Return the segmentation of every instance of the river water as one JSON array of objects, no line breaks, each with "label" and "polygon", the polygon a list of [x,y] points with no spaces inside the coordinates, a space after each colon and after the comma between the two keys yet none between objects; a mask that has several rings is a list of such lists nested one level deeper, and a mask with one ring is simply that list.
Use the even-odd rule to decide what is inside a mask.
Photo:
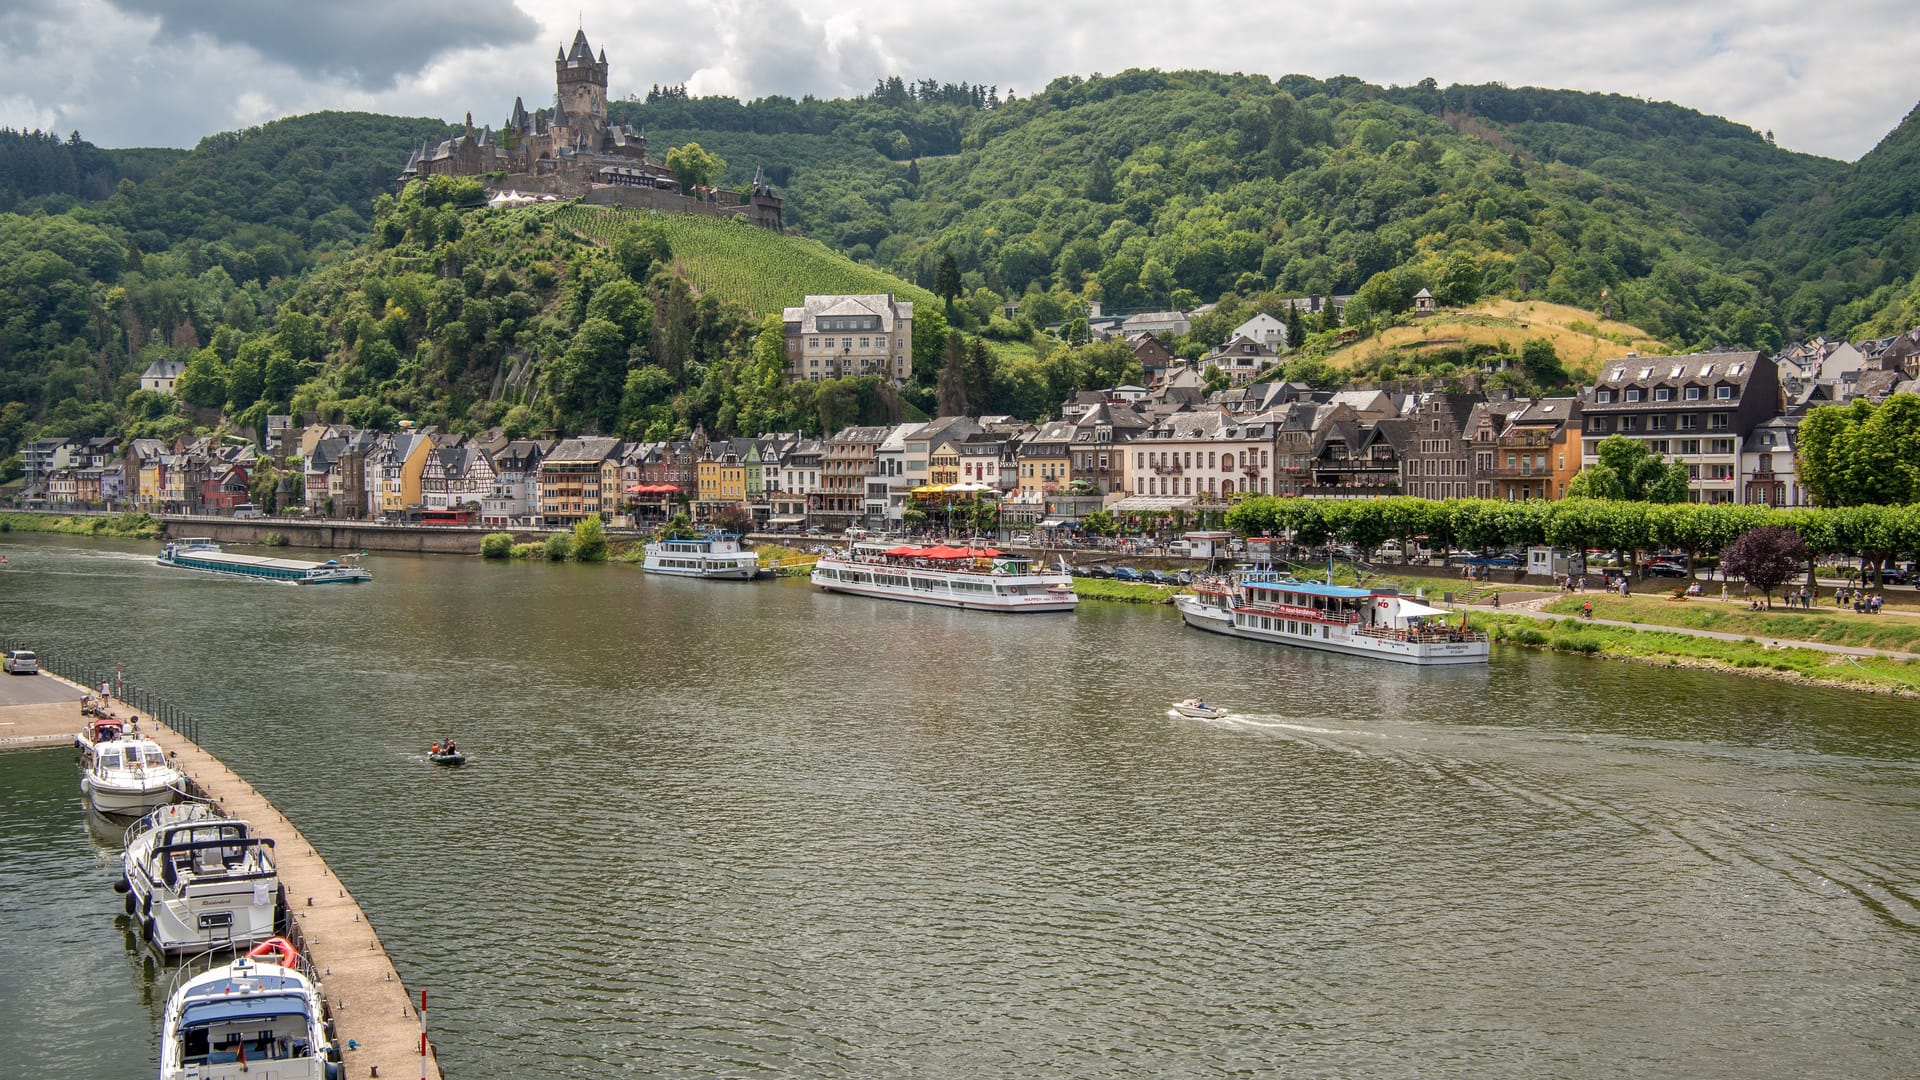
[{"label": "river water", "polygon": [[[1067,616],[990,616],[818,593],[798,583],[704,583],[647,577],[631,566],[508,565],[445,557],[373,556],[373,586],[306,590],[182,574],[152,565],[153,544],[0,536],[0,634],[126,672],[201,718],[204,741],[296,820],[363,904],[409,985],[431,991],[429,1022],[449,1077],[836,1076],[1902,1077],[1920,1074],[1920,731],[1913,703],[1707,674],[1501,650],[1486,670],[1419,671],[1185,631],[1170,610],[1089,603]],[[0,753],[0,1073],[48,1078],[151,1074],[164,975],[133,948],[102,856],[116,845],[84,820],[70,751]],[[1198,692],[1235,710],[1225,722],[1172,719],[1166,703]],[[421,750],[449,734],[473,757],[463,771],[427,766]]]}]

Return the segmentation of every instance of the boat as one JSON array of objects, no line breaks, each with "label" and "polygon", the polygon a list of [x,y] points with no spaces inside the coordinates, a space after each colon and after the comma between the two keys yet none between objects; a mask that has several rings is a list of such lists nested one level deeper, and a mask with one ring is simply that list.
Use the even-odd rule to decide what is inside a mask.
[{"label": "boat", "polygon": [[1445,620],[1452,614],[1398,593],[1397,589],[1341,586],[1295,579],[1272,571],[1246,570],[1196,580],[1193,593],[1177,595],[1174,602],[1186,625],[1229,636],[1417,665],[1487,664],[1491,652],[1487,634],[1469,629],[1463,613],[1453,625]]},{"label": "boat", "polygon": [[75,735],[76,746],[83,756],[83,763],[89,754],[96,752],[102,744],[119,740],[126,730],[125,724],[115,716],[96,714],[83,725],[81,731]]},{"label": "boat", "polygon": [[1220,719],[1229,714],[1227,709],[1209,706],[1199,699],[1190,698],[1172,705],[1171,710],[1181,716],[1196,719]]},{"label": "boat", "polygon": [[171,985],[162,1019],[160,1080],[223,1080],[243,1077],[247,1080],[327,1080],[339,1073],[337,1051],[329,1039],[320,984],[287,939],[275,937],[256,945],[244,955],[223,964],[211,953],[182,968]]},{"label": "boat", "polygon": [[111,815],[141,815],[176,800],[183,777],[167,760],[162,749],[156,742],[138,735],[120,734],[113,738],[82,746],[82,787],[95,811]]},{"label": "boat", "polygon": [[821,555],[812,570],[811,583],[830,591],[973,610],[1008,612],[1049,612],[1074,610],[1078,602],[1069,573],[1036,568],[1034,560],[985,547],[913,546],[872,542],[851,544],[846,550]]},{"label": "boat", "polygon": [[360,565],[357,554],[316,562],[226,552],[215,540],[204,538],[186,538],[167,543],[155,560],[162,566],[281,583],[301,585],[346,584],[372,581],[372,574]]},{"label": "boat", "polygon": [[758,558],[753,552],[743,550],[737,535],[717,533],[695,538],[666,538],[648,542],[644,547],[645,557],[641,568],[648,572],[700,578],[750,580],[759,574]]},{"label": "boat", "polygon": [[156,809],[128,828],[122,864],[124,877],[117,887],[126,892],[125,906],[146,940],[163,954],[197,953],[221,947],[247,947],[274,935],[279,907],[279,886],[272,839],[256,835],[247,821],[227,817],[204,802],[182,802]]},{"label": "boat", "polygon": [[459,766],[465,764],[466,756],[463,752],[457,751],[430,752],[427,759],[434,764],[446,766]]}]

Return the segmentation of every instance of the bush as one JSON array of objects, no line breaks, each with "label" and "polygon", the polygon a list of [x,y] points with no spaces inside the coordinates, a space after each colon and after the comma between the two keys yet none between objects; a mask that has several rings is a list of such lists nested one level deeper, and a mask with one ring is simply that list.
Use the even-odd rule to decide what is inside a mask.
[{"label": "bush", "polygon": [[572,552],[573,540],[571,533],[556,533],[549,536],[544,543],[543,550],[545,557],[550,561],[558,562],[566,560]]},{"label": "bush", "polygon": [[510,533],[497,532],[486,535],[482,541],[480,551],[482,557],[488,559],[507,559],[512,556],[515,545],[514,537]]},{"label": "bush", "polygon": [[274,547],[282,547],[287,546],[289,542],[287,537],[283,534],[275,532],[267,532],[261,539],[260,543],[265,546]]},{"label": "bush", "polygon": [[537,541],[516,543],[511,550],[511,557],[515,559],[529,559],[544,556],[545,550],[545,543]]}]

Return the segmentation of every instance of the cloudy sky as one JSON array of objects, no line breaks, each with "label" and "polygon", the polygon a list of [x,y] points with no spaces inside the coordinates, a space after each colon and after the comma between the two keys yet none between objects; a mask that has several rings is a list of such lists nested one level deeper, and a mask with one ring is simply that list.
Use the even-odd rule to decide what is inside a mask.
[{"label": "cloudy sky", "polygon": [[73,130],[104,146],[191,145],[204,135],[319,109],[354,109],[499,123],[518,94],[533,108],[552,99],[552,56],[580,25],[610,59],[612,95],[644,94],[650,84],[686,83],[695,94],[842,96],[866,91],[883,75],[977,82],[1028,94],[1056,76],[1148,67],[1356,76],[1377,83],[1489,81],[1615,92],[1676,102],[1774,133],[1782,146],[1848,160],[1859,158],[1920,102],[1920,70],[1907,55],[1920,36],[1920,3],[1904,0],[1618,0],[1576,3],[1565,0],[1348,0],[1332,3],[1142,2],[1138,0],[997,0],[920,4],[898,0],[688,0],[651,4],[599,0],[70,0],[0,0],[0,126]]}]

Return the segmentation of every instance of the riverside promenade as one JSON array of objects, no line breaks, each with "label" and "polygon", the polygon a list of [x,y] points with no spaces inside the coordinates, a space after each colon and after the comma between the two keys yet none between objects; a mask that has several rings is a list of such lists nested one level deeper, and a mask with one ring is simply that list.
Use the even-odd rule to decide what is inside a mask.
[{"label": "riverside promenade", "polygon": [[[219,760],[179,732],[115,699],[111,710],[122,719],[140,714],[140,733],[160,743],[170,759],[222,813],[249,821],[257,834],[273,839],[279,877],[291,921],[290,935],[319,973],[339,1044],[345,1078],[440,1078],[437,1062],[430,1053],[423,1064],[418,1000],[409,995],[365,915],[309,841],[261,794]],[[71,745],[81,725],[80,703],[87,691],[61,677],[45,672],[35,677],[0,677],[0,749]]]}]

